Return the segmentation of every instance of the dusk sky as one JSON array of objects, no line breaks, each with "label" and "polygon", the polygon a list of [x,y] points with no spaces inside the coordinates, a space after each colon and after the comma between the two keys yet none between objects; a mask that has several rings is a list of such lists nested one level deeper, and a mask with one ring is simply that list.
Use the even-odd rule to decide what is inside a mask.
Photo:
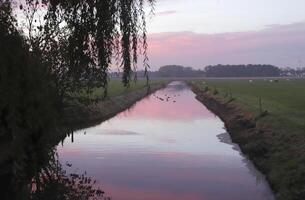
[{"label": "dusk sky", "polygon": [[170,64],[179,64],[196,68],[202,68],[207,65],[212,64],[272,64],[281,67],[296,67],[305,66],[305,0],[202,0],[194,0],[190,1],[182,0],[157,0],[155,11],[155,16],[148,19],[149,42],[149,50],[150,64],[154,70],[163,65]]}]

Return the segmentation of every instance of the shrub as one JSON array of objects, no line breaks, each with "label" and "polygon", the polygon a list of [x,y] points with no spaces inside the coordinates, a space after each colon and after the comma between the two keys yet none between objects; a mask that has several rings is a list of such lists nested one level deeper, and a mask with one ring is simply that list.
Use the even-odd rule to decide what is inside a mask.
[{"label": "shrub", "polygon": [[209,87],[207,86],[205,86],[203,91],[205,92],[209,91]]}]

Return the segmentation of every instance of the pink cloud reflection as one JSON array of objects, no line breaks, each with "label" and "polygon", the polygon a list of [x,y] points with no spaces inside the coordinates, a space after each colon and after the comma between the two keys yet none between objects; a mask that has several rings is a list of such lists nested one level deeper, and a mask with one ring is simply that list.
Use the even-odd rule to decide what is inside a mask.
[{"label": "pink cloud reflection", "polygon": [[112,199],[116,199],[137,200],[157,200],[155,199],[162,200],[183,200],[187,199],[198,200],[205,200],[205,197],[204,199],[200,196],[192,193],[182,194],[178,195],[167,191],[163,191],[159,190],[160,191],[152,190],[139,190],[135,188],[122,187],[111,185],[103,185],[102,187],[106,194],[111,194]]},{"label": "pink cloud reflection", "polygon": [[[143,100],[139,102],[128,112],[128,111],[121,113],[122,116],[126,115],[130,118],[152,119],[173,120],[180,120],[187,121],[200,119],[204,118],[206,119],[213,118],[215,114],[213,114],[208,110],[200,103],[195,100],[195,95],[190,90],[186,90],[172,93],[171,91],[165,90],[161,90],[148,98]],[[167,102],[166,99],[169,95],[170,97]],[[158,97],[164,99],[164,101],[158,99]],[[176,97],[172,96],[176,94]]]}]

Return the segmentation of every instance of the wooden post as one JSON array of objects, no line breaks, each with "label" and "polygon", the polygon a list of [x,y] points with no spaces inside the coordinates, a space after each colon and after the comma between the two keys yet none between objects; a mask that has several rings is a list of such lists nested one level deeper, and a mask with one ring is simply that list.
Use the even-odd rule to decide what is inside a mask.
[{"label": "wooden post", "polygon": [[232,99],[232,93],[231,88],[229,88],[229,92],[230,100]]},{"label": "wooden post", "polygon": [[71,137],[71,141],[73,144],[74,140],[74,132],[72,130]]},{"label": "wooden post", "polygon": [[260,115],[263,113],[262,108],[262,101],[260,96],[259,99],[259,107]]}]

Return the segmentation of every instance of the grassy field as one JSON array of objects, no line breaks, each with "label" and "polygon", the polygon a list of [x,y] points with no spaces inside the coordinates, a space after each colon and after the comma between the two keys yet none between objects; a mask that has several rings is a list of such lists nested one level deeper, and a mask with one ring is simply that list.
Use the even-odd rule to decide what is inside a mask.
[{"label": "grassy field", "polygon": [[[261,112],[260,107],[268,112],[267,116],[257,118],[257,124],[264,125],[270,125],[274,133],[266,138],[270,141],[264,141],[269,145],[265,147],[268,149],[268,154],[263,157],[258,159],[272,185],[278,194],[277,198],[285,200],[295,199],[297,200],[305,199],[305,80],[299,79],[292,80],[284,79],[280,79],[276,81],[269,79],[251,80],[247,79],[243,80],[217,79],[209,79],[205,80],[196,81],[196,85],[203,90],[208,89],[219,96],[229,99],[230,97],[235,102],[243,106],[247,110],[252,112],[255,117],[259,116]],[[258,100],[261,99],[261,107]]]},{"label": "grassy field", "polygon": [[[130,86],[125,88],[121,80],[117,79],[113,79],[109,81],[108,86],[108,94],[106,98],[112,98],[116,96],[123,95],[128,93],[134,91],[147,87],[146,80],[137,80],[136,82],[132,81],[130,82]],[[89,97],[89,99],[101,99],[103,96],[103,88],[94,88],[92,92]],[[84,92],[79,94],[75,94],[71,95],[72,99],[74,97],[78,98],[87,97],[87,95],[85,91]],[[164,83],[166,82],[163,80],[151,80],[149,85]]]},{"label": "grassy field", "polygon": [[[268,111],[269,115],[261,120],[270,122],[277,127],[290,130],[286,133],[297,132],[305,134],[305,80],[289,80],[284,79],[277,82],[271,82],[268,80],[252,80],[252,83],[248,80],[226,80],[220,79],[218,80],[205,80],[206,84],[212,89],[216,89],[222,97],[227,97],[232,96],[236,101],[242,103],[249,110],[257,116],[260,113],[259,98],[261,98],[262,109]],[[203,83],[201,87],[205,87]]]}]

